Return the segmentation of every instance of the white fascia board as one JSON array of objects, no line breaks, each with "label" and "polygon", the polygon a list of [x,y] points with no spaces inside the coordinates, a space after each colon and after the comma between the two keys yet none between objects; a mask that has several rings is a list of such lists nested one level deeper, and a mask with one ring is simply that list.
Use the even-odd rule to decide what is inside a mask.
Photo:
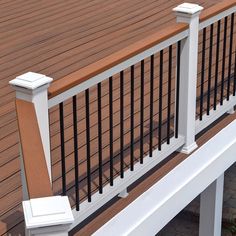
[{"label": "white fascia board", "polygon": [[120,212],[92,235],[98,236],[111,235],[116,236],[127,235],[131,236],[132,235],[154,235],[157,233],[175,216],[188,204],[214,181],[236,161],[236,121],[234,121],[221,131],[195,152],[144,193],[140,196],[128,206]]}]

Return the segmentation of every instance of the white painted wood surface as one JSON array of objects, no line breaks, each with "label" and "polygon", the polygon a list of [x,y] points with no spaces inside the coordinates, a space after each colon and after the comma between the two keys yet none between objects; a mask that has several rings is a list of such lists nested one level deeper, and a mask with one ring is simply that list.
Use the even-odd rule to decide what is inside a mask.
[{"label": "white painted wood surface", "polygon": [[223,195],[224,187],[224,173],[219,177],[209,186],[201,193],[200,204],[200,219],[199,236],[221,236],[222,220]]},{"label": "white painted wood surface", "polygon": [[189,25],[189,36],[181,41],[180,70],[180,80],[179,103],[179,134],[185,137],[185,145],[180,151],[187,154],[191,153],[195,149],[198,147],[195,141],[195,125],[196,103],[197,74],[198,53],[198,49],[199,17],[200,13],[203,8],[196,4],[184,3],[173,9],[177,17],[177,22],[188,23]]},{"label": "white painted wood surface", "polygon": [[68,229],[70,225],[74,220],[70,205],[69,200],[67,196],[53,196],[51,197],[39,198],[35,199],[31,199],[22,203],[23,207],[25,222],[26,227],[28,236],[34,235],[36,236],[43,235],[47,236],[52,235],[68,235]]}]

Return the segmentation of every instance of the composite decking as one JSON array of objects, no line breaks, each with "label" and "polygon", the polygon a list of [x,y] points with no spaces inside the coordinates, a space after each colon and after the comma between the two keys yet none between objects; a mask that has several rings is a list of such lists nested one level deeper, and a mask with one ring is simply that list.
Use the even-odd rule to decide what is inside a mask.
[{"label": "composite decking", "polygon": [[[104,57],[143,38],[147,35],[156,32],[170,24],[175,24],[175,16],[170,10],[183,1],[179,0],[166,1],[160,0],[149,0],[145,1],[137,0],[132,1],[126,0],[115,1],[95,0],[68,1],[58,0],[25,1],[21,0],[12,1],[0,0],[0,7],[0,107],[0,220],[0,234],[8,233],[17,234],[22,230],[22,215],[20,206],[22,200],[20,176],[17,126],[14,101],[15,94],[8,84],[10,80],[23,73],[30,71],[41,73],[50,76],[55,80],[59,79]],[[60,177],[59,172],[60,164],[57,160],[57,148],[59,144],[58,139],[58,114],[52,109],[50,113],[52,148],[52,158],[54,174],[54,192],[60,191]],[[201,0],[191,2],[197,3],[207,8],[218,2],[217,0]],[[71,108],[68,104],[68,135],[70,135],[69,116]],[[104,84],[104,91],[108,86]],[[97,95],[94,91],[94,100]]]}]

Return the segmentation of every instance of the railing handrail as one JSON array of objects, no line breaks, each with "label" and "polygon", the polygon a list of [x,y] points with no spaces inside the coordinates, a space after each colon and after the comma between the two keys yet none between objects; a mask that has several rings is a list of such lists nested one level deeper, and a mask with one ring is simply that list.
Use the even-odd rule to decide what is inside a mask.
[{"label": "railing handrail", "polygon": [[128,46],[100,60],[87,66],[64,77],[53,82],[48,90],[48,95],[49,99],[54,97],[59,94],[73,87],[82,83],[99,74],[136,55],[174,36],[182,32],[188,28],[188,24],[180,23],[176,23],[161,30],[151,35]]},{"label": "railing handrail", "polygon": [[210,7],[205,10],[203,10],[201,14],[199,19],[201,23],[202,22],[205,21],[212,17],[216,16],[216,15],[233,7],[236,6],[236,1],[234,0],[225,0],[221,2],[216,4],[211,7]]},{"label": "railing handrail", "polygon": [[16,108],[18,120],[18,126],[21,144],[22,160],[24,168],[24,172],[27,188],[28,196],[30,199],[43,197],[52,196],[53,194],[51,187],[50,180],[48,172],[41,138],[37,119],[34,105],[33,103],[18,99],[16,99]]}]

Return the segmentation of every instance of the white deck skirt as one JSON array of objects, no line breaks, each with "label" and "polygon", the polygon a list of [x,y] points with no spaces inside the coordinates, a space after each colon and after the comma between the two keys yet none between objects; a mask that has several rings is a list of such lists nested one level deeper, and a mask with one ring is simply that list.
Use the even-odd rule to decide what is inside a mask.
[{"label": "white deck skirt", "polygon": [[174,217],[189,203],[205,189],[210,184],[214,181],[236,161],[236,120],[230,124],[201,147],[154,185],[109,221],[92,235],[99,236],[113,235],[111,236],[131,235],[135,236],[142,235],[154,235],[157,233]]}]

